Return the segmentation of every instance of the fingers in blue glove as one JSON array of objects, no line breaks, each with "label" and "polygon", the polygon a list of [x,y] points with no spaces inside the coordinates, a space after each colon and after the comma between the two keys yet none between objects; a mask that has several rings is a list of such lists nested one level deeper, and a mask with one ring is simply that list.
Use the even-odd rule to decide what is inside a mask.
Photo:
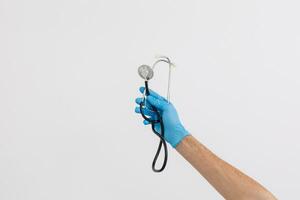
[{"label": "fingers in blue glove", "polygon": [[[154,91],[150,89],[149,91],[150,95],[158,99],[168,101],[163,97],[159,95],[159,94]],[[142,86],[142,87],[139,88],[140,92],[143,93],[144,93],[145,89],[146,88]]]},{"label": "fingers in blue glove", "polygon": [[137,104],[141,104],[139,103],[143,102],[143,98],[136,98],[135,101]]},{"label": "fingers in blue glove", "polygon": [[151,123],[149,121],[145,120],[143,122],[144,125],[149,125]]},{"label": "fingers in blue glove", "polygon": [[160,110],[165,110],[169,104],[169,103],[164,100],[159,99],[152,96],[148,96],[147,101],[153,106]]},{"label": "fingers in blue glove", "polygon": [[[148,116],[151,120],[152,119],[156,120],[158,118],[156,113],[152,111],[147,108],[142,108],[143,110],[144,115]],[[135,110],[136,113],[141,113],[140,108],[141,107],[136,107]],[[149,121],[145,120],[143,120],[143,124],[145,125],[149,125],[150,123]]]},{"label": "fingers in blue glove", "polygon": [[[152,109],[152,107],[148,100],[147,100],[146,104],[144,106],[146,105],[146,107],[150,112]],[[142,98],[136,98],[135,101],[140,107],[140,103],[144,101],[144,99]]]},{"label": "fingers in blue glove", "polygon": [[[151,90],[150,89],[150,94],[147,98],[147,101],[152,105],[157,108],[161,110],[163,110],[167,107],[168,103],[166,99],[155,92]],[[140,104],[143,100],[143,98],[137,98],[136,101],[137,104]],[[145,87],[140,87],[140,89],[139,89],[141,93],[143,93],[145,89]]]},{"label": "fingers in blue glove", "polygon": [[[143,108],[143,111],[144,115],[154,117],[156,116],[156,113],[152,111],[147,108]],[[136,107],[135,110],[136,113],[141,113],[140,108],[141,107]]]}]

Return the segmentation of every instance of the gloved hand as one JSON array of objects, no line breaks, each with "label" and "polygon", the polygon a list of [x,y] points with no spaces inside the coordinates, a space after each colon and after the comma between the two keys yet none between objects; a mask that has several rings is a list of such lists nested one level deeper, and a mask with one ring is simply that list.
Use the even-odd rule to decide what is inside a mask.
[{"label": "gloved hand", "polygon": [[[175,108],[172,104],[173,103],[168,103],[166,99],[158,94],[151,90],[150,89],[150,94],[147,98],[146,106],[144,109],[143,107],[144,114],[152,119],[156,119],[158,118],[157,114],[149,109],[149,106],[147,107],[147,104],[151,103],[150,104],[158,109],[158,111],[162,117],[164,123],[165,133],[164,137],[166,141],[172,145],[172,147],[176,148],[176,146],[180,143],[182,139],[188,135],[189,135],[188,131],[184,128],[180,121],[179,117]],[[143,98],[138,98],[135,100],[138,105],[135,109],[135,113],[140,113],[140,109],[139,105],[143,100]],[[161,128],[160,127],[160,123],[156,123],[155,126],[155,130],[160,133]],[[144,94],[145,87],[140,87],[140,92]],[[142,121],[145,125],[149,125],[150,123],[146,120]]]}]

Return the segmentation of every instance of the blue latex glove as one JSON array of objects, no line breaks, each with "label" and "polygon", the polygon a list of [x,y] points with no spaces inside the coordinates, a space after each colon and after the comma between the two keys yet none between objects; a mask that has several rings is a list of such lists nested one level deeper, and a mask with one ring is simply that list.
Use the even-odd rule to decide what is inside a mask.
[{"label": "blue latex glove", "polygon": [[[185,129],[180,121],[179,117],[175,108],[172,104],[173,103],[168,103],[166,99],[155,92],[151,90],[150,89],[150,94],[147,98],[147,100],[146,105],[150,103],[153,106],[157,108],[159,112],[162,117],[164,124],[165,131],[165,135],[164,137],[167,142],[171,144],[174,148],[180,143],[182,139],[188,135],[189,135],[188,131]],[[147,107],[143,109],[145,115],[151,118],[152,119],[157,119],[157,114],[149,109],[149,107],[145,106]],[[155,126],[155,130],[160,133],[160,123],[156,123]],[[135,100],[137,104],[139,104],[143,101],[143,98],[138,98]],[[135,108],[135,113],[140,113],[140,110],[139,105]],[[145,88],[143,86],[139,89],[141,93],[144,93]],[[146,126],[150,124],[148,121],[144,120],[143,122]]]}]

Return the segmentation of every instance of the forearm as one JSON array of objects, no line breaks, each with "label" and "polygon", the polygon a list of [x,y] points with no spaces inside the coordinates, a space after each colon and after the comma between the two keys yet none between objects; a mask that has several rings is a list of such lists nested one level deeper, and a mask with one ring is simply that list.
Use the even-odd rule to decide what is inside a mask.
[{"label": "forearm", "polygon": [[219,192],[225,199],[232,200],[255,199],[268,199],[272,200],[277,199],[262,186],[254,180],[224,161],[218,157],[199,142],[191,135],[186,137],[177,145],[176,149],[197,171]]}]

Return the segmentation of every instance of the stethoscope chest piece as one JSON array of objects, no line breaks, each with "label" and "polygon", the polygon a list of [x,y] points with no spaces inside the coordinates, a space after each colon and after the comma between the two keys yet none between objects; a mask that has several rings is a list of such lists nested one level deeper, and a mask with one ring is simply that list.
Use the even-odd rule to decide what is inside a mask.
[{"label": "stethoscope chest piece", "polygon": [[151,67],[147,65],[141,65],[138,69],[138,73],[140,76],[142,78],[147,81],[151,79],[153,77],[154,73]]}]

